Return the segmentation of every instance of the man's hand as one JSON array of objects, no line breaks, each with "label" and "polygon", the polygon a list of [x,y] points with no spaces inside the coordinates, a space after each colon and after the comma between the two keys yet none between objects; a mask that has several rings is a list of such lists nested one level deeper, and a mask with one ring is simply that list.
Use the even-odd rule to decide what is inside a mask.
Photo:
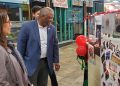
[{"label": "man's hand", "polygon": [[58,63],[54,63],[53,66],[55,69],[55,71],[59,71],[60,67],[60,64]]}]

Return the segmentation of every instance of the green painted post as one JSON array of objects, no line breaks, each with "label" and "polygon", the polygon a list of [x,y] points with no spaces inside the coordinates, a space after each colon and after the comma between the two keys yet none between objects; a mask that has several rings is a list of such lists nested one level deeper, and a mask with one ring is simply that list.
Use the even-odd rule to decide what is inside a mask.
[{"label": "green painted post", "polygon": [[71,39],[73,39],[73,27],[72,22],[70,27],[71,29]]},{"label": "green painted post", "polygon": [[[70,39],[73,39],[73,23],[70,23]],[[72,0],[70,0],[70,8],[72,8]]]},{"label": "green painted post", "polygon": [[64,10],[64,41],[66,41],[67,37],[66,24],[66,7]]},{"label": "green painted post", "polygon": [[69,32],[68,37],[69,41],[71,38],[70,33],[71,35],[71,31],[69,30],[71,30],[70,26],[70,22],[68,25],[68,34]]},{"label": "green painted post", "polygon": [[62,32],[62,19],[61,8],[58,9],[60,9],[60,13],[59,17],[60,21],[60,43],[63,39]]},{"label": "green painted post", "polygon": [[56,30],[57,33],[57,17],[56,8],[55,6],[54,14],[55,18],[54,18]]}]

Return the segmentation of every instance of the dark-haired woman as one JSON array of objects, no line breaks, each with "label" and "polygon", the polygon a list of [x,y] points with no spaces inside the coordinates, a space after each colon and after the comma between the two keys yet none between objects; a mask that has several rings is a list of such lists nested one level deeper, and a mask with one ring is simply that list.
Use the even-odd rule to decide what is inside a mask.
[{"label": "dark-haired woman", "polygon": [[2,9],[0,9],[0,86],[30,86],[29,84],[29,80],[28,80],[26,71],[22,58],[21,59],[20,55],[16,49],[15,51],[15,49],[11,44],[7,43],[7,38],[5,37],[9,34],[10,34],[11,27],[11,23],[9,19],[9,17],[6,10]]}]

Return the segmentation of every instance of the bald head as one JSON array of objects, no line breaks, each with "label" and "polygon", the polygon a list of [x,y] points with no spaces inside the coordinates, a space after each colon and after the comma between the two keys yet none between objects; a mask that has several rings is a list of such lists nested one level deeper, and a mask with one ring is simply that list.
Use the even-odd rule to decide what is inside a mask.
[{"label": "bald head", "polygon": [[45,16],[49,14],[50,12],[53,16],[54,14],[54,12],[52,8],[48,7],[45,7],[41,9],[40,12],[40,16]]}]

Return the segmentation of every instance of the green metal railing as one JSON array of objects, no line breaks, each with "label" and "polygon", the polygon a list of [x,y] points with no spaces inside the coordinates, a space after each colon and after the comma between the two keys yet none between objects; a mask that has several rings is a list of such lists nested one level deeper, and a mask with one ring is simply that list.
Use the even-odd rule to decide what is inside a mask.
[{"label": "green metal railing", "polygon": [[[55,14],[54,15],[55,17],[54,22],[55,20],[55,25],[57,28],[57,34],[59,41],[60,42],[70,40],[73,38],[73,28],[71,27],[73,27],[72,24],[73,23],[69,23],[65,22],[67,21],[67,14],[66,16],[68,8],[66,9],[67,8],[62,8],[54,7],[54,10]],[[72,0],[68,0],[68,7],[71,8],[72,8]]]}]

